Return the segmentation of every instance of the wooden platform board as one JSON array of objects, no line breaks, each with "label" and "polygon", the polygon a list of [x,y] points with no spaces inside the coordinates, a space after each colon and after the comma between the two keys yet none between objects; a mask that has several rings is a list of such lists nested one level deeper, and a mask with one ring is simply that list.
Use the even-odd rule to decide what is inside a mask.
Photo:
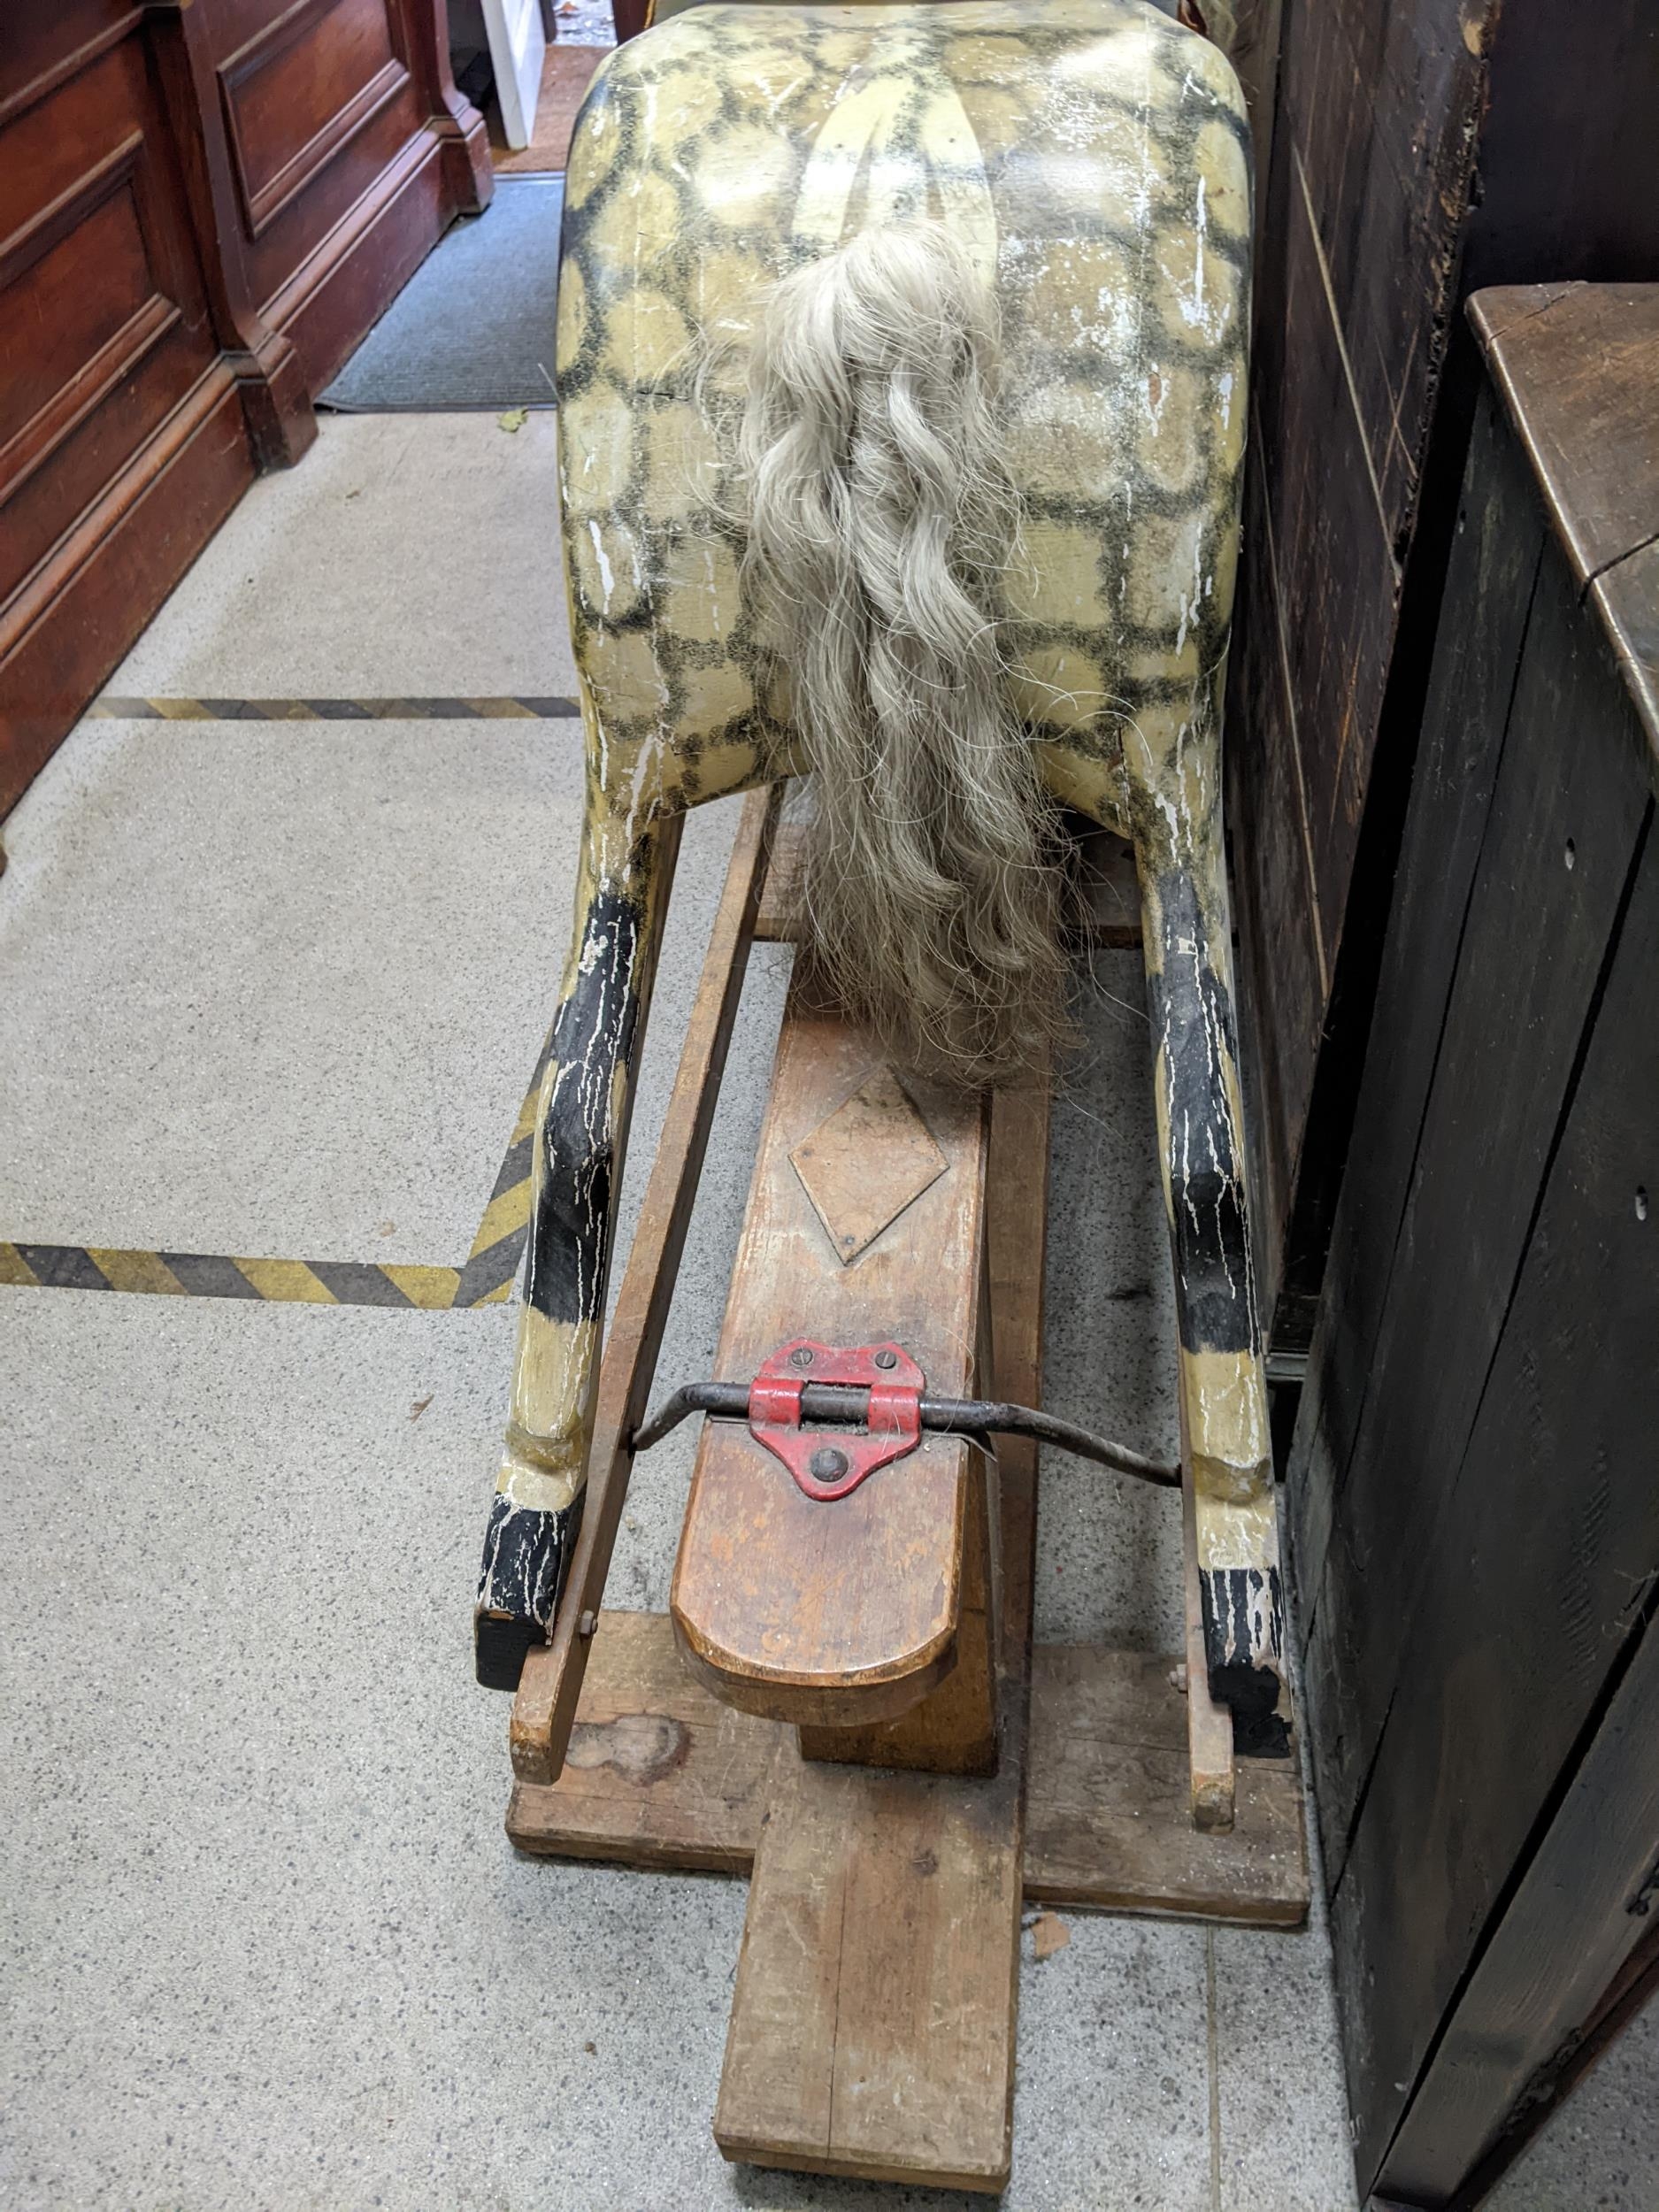
[{"label": "wooden platform board", "polygon": [[996,1777],[980,1781],[809,1762],[786,1752],[775,1768],[759,1839],[713,2130],[727,2159],[803,2170],[947,2187],[1001,2190],[1010,2173],[1019,1914],[1018,1769],[1008,1759]]},{"label": "wooden platform board", "polygon": [[[1204,1834],[1194,1827],[1190,1810],[1185,1697],[1173,1680],[1180,1660],[1083,1646],[1038,1646],[1035,1650],[1022,1878],[1025,1898],[1059,1908],[1193,1917],[1263,1926],[1299,1926],[1310,1897],[1300,1778],[1294,1761],[1239,1761],[1236,1822],[1231,1832]],[[601,1617],[565,1773],[556,1786],[515,1786],[506,1819],[510,1839],[526,1853],[747,1875],[775,1786],[803,1763],[790,1726],[734,1712],[694,1681],[680,1662],[665,1615],[606,1611]]]},{"label": "wooden platform board", "polygon": [[[1031,1642],[1037,1486],[1035,1447],[1004,1437],[992,1474],[964,1442],[933,1438],[907,1463],[903,1484],[872,1482],[833,1508],[808,1507],[741,1426],[710,1423],[703,1436],[669,1617],[596,1610],[609,1543],[595,1546],[587,1609],[543,1660],[532,1654],[515,1709],[510,1839],[526,1853],[751,1876],[714,2133],[727,2158],[787,2169],[1000,2193],[1010,2171],[1022,1902],[1282,1924],[1301,1923],[1310,1899],[1299,1778],[1293,1763],[1235,1763],[1225,1715],[1186,1694],[1187,1661]],[[865,1048],[792,993],[721,1352],[720,1373],[741,1373],[792,1335],[849,1343],[897,1340],[918,1354],[933,1386],[1036,1403],[1040,1398],[1049,1102],[1044,1087],[998,1094],[988,1118],[946,1101],[887,1092]],[[787,933],[791,854],[786,830],[757,914],[764,842],[759,818],[727,893],[733,961],[749,936]],[[1087,889],[1095,942],[1128,941],[1134,887],[1109,854]],[[864,1701],[887,1675],[910,1677],[902,1718],[841,1710],[848,1685]],[[995,1554],[969,1603],[964,1530],[982,1504]],[[952,1763],[948,1713],[964,1683],[978,1717],[974,1759]],[[703,1129],[710,1060],[681,1076],[687,1129]],[[732,993],[724,941],[705,984],[711,1038]],[[874,1764],[902,1735],[921,1772]],[[873,1204],[878,1166],[902,1184]],[[858,1125],[838,1156],[835,1132],[853,1110]],[[918,1663],[936,1647],[944,1685]]]},{"label": "wooden platform board", "polygon": [[[960,1723],[951,1689],[973,1671],[996,1771],[987,1778],[826,1763],[803,1731],[801,1756],[777,1760],[757,1847],[713,2130],[727,2158],[787,2169],[1000,2193],[1011,2170],[1034,1520],[1035,1449],[1013,1440],[996,1457],[991,1514],[1002,1569],[993,1583],[998,1663],[961,1621],[956,1674],[899,1725],[921,1731],[907,1746],[916,1765],[929,1717]],[[966,1281],[945,1280],[942,1304],[970,1292],[958,1311],[964,1341],[940,1348],[941,1371],[985,1374],[995,1394],[1028,1402],[1036,1387],[1041,1341],[1050,1101],[1044,1087],[999,1095],[992,1110],[951,1131],[963,1153],[951,1180],[972,1179],[977,1231],[953,1253]],[[962,1481],[985,1495],[987,1463],[967,1447]],[[932,1547],[915,1554],[911,1571],[926,1569]],[[941,1239],[916,1240],[942,1259]]]},{"label": "wooden platform board", "polygon": [[[791,983],[714,1371],[720,1379],[749,1379],[780,1346],[806,1335],[832,1347],[900,1343],[941,1395],[964,1395],[971,1386],[979,1306],[987,1118],[979,1102],[899,1081],[863,1033],[815,1002],[797,972]],[[721,1697],[747,1711],[814,1727],[856,1727],[891,1721],[914,1709],[946,1676],[956,1658],[971,1484],[984,1485],[984,1462],[962,1438],[928,1435],[897,1470],[881,1471],[832,1507],[807,1498],[741,1422],[708,1421],[702,1430],[671,1589],[671,1610],[684,1654]]]}]

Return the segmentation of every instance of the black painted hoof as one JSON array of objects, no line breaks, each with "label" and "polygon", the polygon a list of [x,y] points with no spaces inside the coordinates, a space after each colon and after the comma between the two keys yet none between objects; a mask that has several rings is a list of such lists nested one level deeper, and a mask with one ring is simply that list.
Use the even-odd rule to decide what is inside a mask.
[{"label": "black painted hoof", "polygon": [[492,1501],[475,1610],[475,1672],[481,1686],[516,1693],[526,1653],[547,1640],[580,1527],[585,1492],[580,1492],[572,1505],[559,1511],[540,1511],[518,1505],[499,1492]]},{"label": "black painted hoof", "polygon": [[1291,1748],[1288,1688],[1283,1675],[1284,1635],[1281,1581],[1278,1569],[1213,1569],[1201,1578],[1206,1663],[1211,1698],[1232,1710],[1235,1752],[1246,1756],[1287,1757]]},{"label": "black painted hoof", "polygon": [[537,1623],[485,1613],[475,1617],[475,1671],[477,1682],[484,1687],[517,1693],[523,1665],[529,1650],[544,1643],[544,1632]]}]

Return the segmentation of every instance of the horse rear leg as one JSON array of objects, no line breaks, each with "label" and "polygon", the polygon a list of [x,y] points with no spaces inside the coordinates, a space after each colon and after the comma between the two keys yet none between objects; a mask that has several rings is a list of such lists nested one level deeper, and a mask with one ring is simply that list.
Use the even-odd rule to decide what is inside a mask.
[{"label": "horse rear leg", "polygon": [[476,1676],[485,1686],[516,1690],[526,1651],[546,1639],[580,1524],[598,1374],[610,1254],[634,1091],[635,1058],[650,995],[683,818],[679,813],[618,829],[601,782],[590,780],[573,941],[541,1094],[534,1141],[531,1213],[511,1406],[503,1456],[489,1516],[475,1612]]},{"label": "horse rear leg", "polygon": [[1142,902],[1144,954],[1154,1044],[1156,1114],[1177,1295],[1180,1402],[1184,1440],[1194,1490],[1206,1658],[1212,1696],[1232,1708],[1238,1750],[1278,1755],[1287,1750],[1289,1713],[1277,1517],[1257,1298],[1249,1226],[1221,802],[1218,714],[1207,686],[1183,717],[1178,710],[1149,709],[1125,730],[1124,764]]}]

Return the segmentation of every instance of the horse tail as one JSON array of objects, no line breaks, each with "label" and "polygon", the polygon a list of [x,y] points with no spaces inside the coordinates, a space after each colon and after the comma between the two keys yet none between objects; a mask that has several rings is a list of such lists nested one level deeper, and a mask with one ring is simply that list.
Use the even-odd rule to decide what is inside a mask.
[{"label": "horse tail", "polygon": [[1005,575],[1017,547],[1020,511],[996,419],[1001,334],[995,292],[943,224],[917,221],[868,233],[782,280],[768,296],[757,330],[738,449],[748,532],[746,593],[787,683],[793,722],[814,777],[817,809],[803,889],[808,943],[838,997],[897,1057],[926,1072],[975,1087],[1042,1065],[1062,1030],[1063,988],[1052,808],[1040,782],[1031,734],[1013,707],[998,635]]}]

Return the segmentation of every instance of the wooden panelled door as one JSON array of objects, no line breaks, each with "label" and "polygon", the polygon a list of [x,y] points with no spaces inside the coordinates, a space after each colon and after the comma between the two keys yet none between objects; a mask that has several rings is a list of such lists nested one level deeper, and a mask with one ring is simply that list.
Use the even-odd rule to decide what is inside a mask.
[{"label": "wooden panelled door", "polygon": [[259,468],[292,463],[315,435],[311,402],[455,216],[487,201],[491,182],[482,122],[449,81],[442,0],[0,0],[0,817],[9,809]]},{"label": "wooden panelled door", "polygon": [[14,798],[184,565],[157,557],[158,540],[200,546],[251,480],[255,466],[234,367],[217,330],[151,36],[142,12],[95,0],[37,12],[11,2],[12,26],[0,54],[0,810]]},{"label": "wooden panelled door", "polygon": [[477,117],[456,96],[448,78],[447,31],[427,0],[197,0],[212,72],[212,96],[225,137],[250,292],[266,321],[295,343],[312,395],[324,386],[457,212],[476,208],[488,196],[488,160]]}]

